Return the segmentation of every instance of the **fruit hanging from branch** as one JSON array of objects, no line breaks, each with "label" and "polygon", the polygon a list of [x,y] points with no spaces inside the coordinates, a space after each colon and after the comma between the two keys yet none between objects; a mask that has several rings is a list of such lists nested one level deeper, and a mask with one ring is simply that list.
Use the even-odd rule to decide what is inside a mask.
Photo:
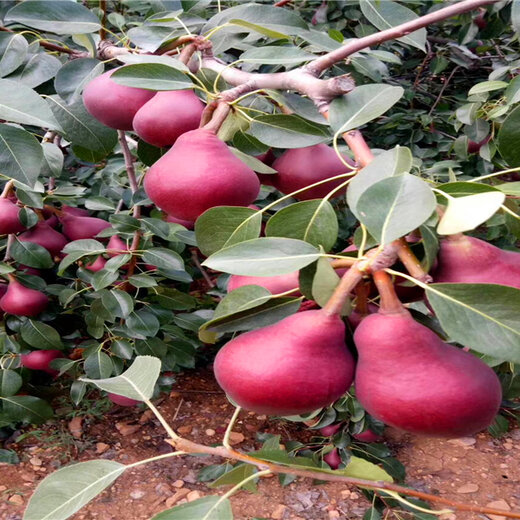
[{"label": "fruit hanging from branch", "polygon": [[104,229],[111,227],[110,223],[102,219],[95,217],[86,217],[74,215],[69,213],[61,216],[60,220],[62,224],[62,229],[65,236],[71,240],[76,240],[93,238]]},{"label": "fruit hanging from branch", "polygon": [[20,209],[17,205],[8,198],[0,198],[0,235],[15,233],[21,232],[26,229],[19,219]]},{"label": "fruit hanging from branch", "polygon": [[63,249],[68,242],[67,238],[61,233],[55,230],[45,221],[39,221],[36,226],[20,234],[17,239],[23,242],[29,242],[38,244],[48,250],[52,257],[55,257],[60,255]]},{"label": "fruit hanging from branch", "polygon": [[271,292],[273,295],[292,291],[292,295],[296,296],[300,294],[299,289],[299,271],[296,271],[288,274],[264,277],[232,275],[229,280],[227,287],[228,292],[232,291],[240,287],[247,285],[257,285],[263,287]]},{"label": "fruit hanging from branch", "polygon": [[0,309],[7,313],[19,316],[23,316],[32,317],[38,315],[46,309],[49,302],[48,297],[43,293],[37,290],[26,287],[16,280],[13,275],[9,275],[9,282],[7,290],[0,300]]},{"label": "fruit hanging from branch", "polygon": [[32,370],[38,370],[46,372],[51,375],[56,376],[60,372],[50,367],[50,362],[56,359],[64,357],[63,352],[55,349],[49,350],[37,350],[33,351],[28,354],[22,354],[20,358],[21,365]]}]

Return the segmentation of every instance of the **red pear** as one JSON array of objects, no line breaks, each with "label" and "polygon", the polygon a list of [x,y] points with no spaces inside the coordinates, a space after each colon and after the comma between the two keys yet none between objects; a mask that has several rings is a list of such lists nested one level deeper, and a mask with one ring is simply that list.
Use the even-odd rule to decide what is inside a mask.
[{"label": "red pear", "polygon": [[108,393],[107,396],[109,400],[118,405],[123,406],[134,406],[140,403],[141,402],[121,395],[112,393]]},{"label": "red pear", "polygon": [[260,184],[254,172],[231,152],[225,143],[218,138],[212,131],[205,129],[196,129],[181,135],[170,150],[151,167],[145,177],[144,186],[147,194],[157,206],[172,216],[186,220],[194,221],[209,208],[222,205],[239,206],[246,206],[254,201],[259,192]]},{"label": "red pear", "polygon": [[334,435],[341,429],[342,425],[342,423],[337,423],[319,429],[319,432],[324,436],[329,437]]},{"label": "red pear", "polygon": [[65,213],[69,214],[83,217],[87,217],[90,216],[89,211],[85,209],[77,207],[73,207],[65,205],[61,206],[61,210]]},{"label": "red pear", "polygon": [[329,465],[331,469],[336,470],[341,465],[342,461],[338,451],[336,447],[333,450],[326,454],[323,458],[324,461]]},{"label": "red pear", "polygon": [[66,237],[73,241],[76,240],[93,238],[104,229],[111,227],[110,223],[102,219],[94,217],[83,217],[67,213],[66,213],[61,217],[62,229]]},{"label": "red pear", "polygon": [[369,429],[368,429],[360,433],[352,435],[353,438],[359,441],[369,443],[376,442],[380,442],[384,439],[383,438],[382,436],[377,434],[371,430]]},{"label": "red pear", "polygon": [[38,269],[21,264],[19,264],[17,270],[26,274],[37,276],[41,276],[41,272]]},{"label": "red pear", "polygon": [[124,86],[116,83],[110,77],[117,68],[103,74],[95,78],[87,84],[83,92],[83,101],[86,108],[89,113],[103,124],[109,127],[121,130],[133,130],[132,121],[138,110],[155,95],[154,91]]},{"label": "red pear", "polygon": [[133,128],[139,137],[148,143],[158,147],[164,147],[173,145],[179,136],[188,131],[197,129],[205,106],[192,90],[169,91],[159,92],[139,109],[133,120]]},{"label": "red pear", "polygon": [[85,264],[84,267],[88,270],[93,272],[97,272],[101,270],[105,267],[107,260],[101,256],[99,256],[92,262],[88,264]]},{"label": "red pear", "polygon": [[[273,185],[284,194],[288,194],[312,184],[350,171],[338,157],[334,149],[324,144],[318,144],[312,146],[288,150],[275,160],[272,166],[278,172],[273,180]],[[328,182],[295,195],[294,197],[299,200],[307,200],[325,197],[332,189],[345,182],[346,178]],[[335,197],[345,193],[346,188],[335,193]],[[345,159],[349,164],[352,161]]]},{"label": "red pear", "polygon": [[232,275],[229,280],[227,288],[228,292],[246,285],[257,285],[263,287],[271,292],[271,294],[280,294],[292,290],[295,295],[299,295],[299,270],[292,273],[267,277]]},{"label": "red pear", "polygon": [[194,229],[195,222],[187,220],[185,220],[169,215],[167,215],[165,220],[168,222],[175,223],[179,224],[190,230]]},{"label": "red pear", "polygon": [[18,233],[26,229],[19,220],[19,216],[20,208],[8,198],[0,198],[0,235],[15,233]]},{"label": "red pear", "polygon": [[245,333],[228,342],[217,354],[214,364],[216,380],[234,402],[248,410],[271,415],[291,415],[307,413],[330,404],[345,393],[352,383],[354,364],[353,359],[345,344],[345,325],[338,316],[328,314],[321,310],[312,310],[294,314],[272,325]]},{"label": "red pear", "polygon": [[68,241],[64,235],[56,231],[44,221],[39,221],[36,226],[18,236],[19,240],[38,244],[48,250],[52,257],[59,256],[62,250],[68,242]]},{"label": "red pear", "polygon": [[118,236],[116,235],[111,236],[106,249],[108,256],[113,257],[129,252],[129,245]]},{"label": "red pear", "polygon": [[48,304],[48,299],[46,295],[41,292],[24,286],[11,276],[7,290],[0,300],[0,307],[4,312],[15,315],[32,317],[37,315],[44,311]]},{"label": "red pear", "polygon": [[378,306],[369,302],[367,305],[367,312],[360,312],[362,311],[355,308],[347,318],[347,319],[353,332],[356,329],[364,318],[366,318],[369,314],[378,313]]},{"label": "red pear", "polygon": [[59,350],[37,350],[31,352],[28,354],[21,355],[21,365],[32,370],[39,370],[44,371],[52,375],[57,375],[59,371],[52,369],[49,365],[52,360],[59,358],[64,358],[63,353]]},{"label": "red pear", "polygon": [[438,258],[438,264],[432,274],[435,282],[472,283],[484,283],[505,285],[520,288],[520,253],[503,250],[484,241],[473,237],[461,235],[441,240]]},{"label": "red pear", "polygon": [[442,437],[457,437],[471,435],[488,427],[492,422],[500,406],[502,395],[500,383],[494,371],[476,356],[443,342],[433,331],[415,321],[407,310],[399,305],[387,306],[382,292],[380,312],[366,317],[356,329],[354,339],[359,356],[355,378],[356,395],[363,407],[374,417],[387,424],[411,433]]}]

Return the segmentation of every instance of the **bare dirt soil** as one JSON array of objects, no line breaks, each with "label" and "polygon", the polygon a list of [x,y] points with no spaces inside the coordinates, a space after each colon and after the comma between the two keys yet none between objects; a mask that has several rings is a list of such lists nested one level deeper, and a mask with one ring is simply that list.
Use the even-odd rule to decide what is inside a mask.
[{"label": "bare dirt soil", "polygon": [[[18,465],[0,465],[0,519],[5,520],[21,520],[28,499],[39,481],[54,470],[70,462],[104,458],[127,464],[173,450],[164,440],[164,431],[150,412],[138,407],[127,408],[115,406],[103,416],[54,422],[33,432],[18,444],[11,443],[8,447],[17,451],[21,461]],[[416,489],[466,503],[495,506],[504,509],[520,510],[520,428],[497,440],[483,433],[471,438],[444,440],[418,438],[388,428],[385,438],[398,459],[407,466],[406,484]],[[128,471],[110,488],[74,516],[74,520],[144,520],[173,505],[211,494],[223,494],[227,488],[211,489],[197,479],[197,472],[205,466],[223,462],[211,457],[191,456],[160,461]],[[276,477],[261,479],[257,493],[239,492],[231,500],[235,517],[239,520],[263,519],[284,520],[298,520],[361,519],[369,504],[359,490],[337,483],[315,484],[309,480],[299,479],[284,488],[280,486]],[[207,444],[218,444],[233,409],[217,386],[209,370],[194,374],[180,375],[171,395],[159,401],[158,407],[173,427],[186,437]],[[306,440],[310,435],[303,425],[272,420],[244,411],[233,429],[236,448],[245,450],[259,448],[256,432],[268,432],[282,435],[282,441],[291,439]],[[441,515],[441,520],[502,519],[475,514],[458,512]]]}]

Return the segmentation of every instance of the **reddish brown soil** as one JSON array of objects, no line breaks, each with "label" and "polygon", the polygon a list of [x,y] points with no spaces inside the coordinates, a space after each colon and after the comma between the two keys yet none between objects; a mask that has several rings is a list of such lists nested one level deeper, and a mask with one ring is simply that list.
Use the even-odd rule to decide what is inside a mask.
[{"label": "reddish brown soil", "polygon": [[[70,462],[102,458],[128,463],[171,451],[171,447],[164,442],[164,431],[157,421],[141,408],[114,407],[108,413],[98,418],[86,418],[81,426],[81,437],[76,439],[70,433],[69,419],[52,423],[39,430],[38,437],[30,436],[20,443],[8,446],[18,452],[21,463],[15,466],[0,465],[0,519],[5,520],[20,520],[28,500],[38,481],[59,467]],[[520,430],[516,429],[498,440],[482,433],[473,438],[450,440],[421,439],[389,430],[385,436],[394,453],[407,467],[407,484],[417,489],[467,503],[485,505],[499,500],[506,501],[496,506],[520,510]],[[222,462],[214,458],[193,456],[159,461],[127,472],[109,489],[73,517],[77,520],[144,520],[165,509],[176,499],[193,500],[199,495],[222,494],[227,488],[211,489],[197,479],[198,470],[207,465]],[[336,483],[316,485],[309,480],[300,479],[282,488],[275,477],[262,479],[256,494],[241,491],[231,499],[236,520],[250,520],[256,518],[295,520],[361,519],[369,504],[358,490]],[[210,371],[180,377],[171,396],[158,402],[160,410],[175,428],[188,438],[207,444],[218,444],[233,409],[215,384]],[[281,434],[282,440],[307,438],[309,434],[302,425],[277,421],[243,412],[233,430],[244,435],[244,440],[235,447],[246,450],[260,446],[255,438],[257,431]],[[441,515],[441,520],[473,520],[486,517],[474,513],[458,513]]]}]

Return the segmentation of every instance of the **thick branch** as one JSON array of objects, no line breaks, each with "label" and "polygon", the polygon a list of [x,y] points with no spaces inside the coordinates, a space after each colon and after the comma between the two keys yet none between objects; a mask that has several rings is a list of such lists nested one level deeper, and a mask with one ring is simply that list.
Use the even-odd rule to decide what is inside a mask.
[{"label": "thick branch", "polygon": [[457,15],[474,10],[482,6],[497,2],[499,0],[463,0],[413,20],[391,28],[352,41],[337,50],[330,52],[306,65],[304,69],[316,77],[336,63],[344,60],[353,54],[361,50],[384,42],[390,40],[402,37],[427,26]]},{"label": "thick branch", "polygon": [[260,460],[233,450],[228,450],[224,446],[212,447],[201,445],[185,439],[180,439],[174,442],[169,440],[165,441],[173,445],[178,450],[189,453],[202,453],[245,462],[256,466],[264,470],[267,469],[274,473],[281,474],[291,474],[303,477],[326,481],[342,482],[364,488],[393,491],[406,496],[410,496],[436,503],[443,504],[458,510],[475,512],[485,514],[500,515],[510,518],[520,519],[520,513],[462,503],[415,490],[386,481],[373,481],[345,476],[336,474],[284,466]]}]

